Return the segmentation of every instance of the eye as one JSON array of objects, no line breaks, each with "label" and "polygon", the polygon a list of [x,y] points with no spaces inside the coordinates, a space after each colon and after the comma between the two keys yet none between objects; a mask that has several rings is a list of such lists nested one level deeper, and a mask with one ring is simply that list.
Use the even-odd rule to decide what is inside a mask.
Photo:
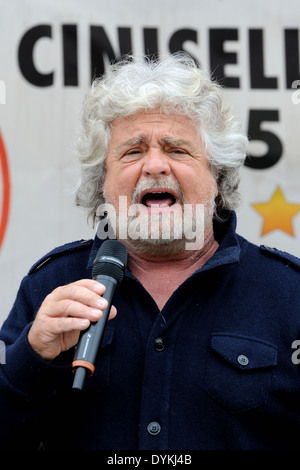
[{"label": "eye", "polygon": [[138,159],[141,155],[142,154],[142,150],[139,148],[133,148],[124,152],[122,156],[121,157],[122,160],[129,161]]},{"label": "eye", "polygon": [[184,151],[186,150],[180,149],[174,149],[170,152],[177,154],[185,154],[189,152]]},{"label": "eye", "polygon": [[125,155],[132,155],[137,154],[141,152],[139,148],[134,148],[136,149],[131,149],[126,152],[125,151]]},{"label": "eye", "polygon": [[191,156],[189,152],[186,150],[182,148],[171,148],[167,150],[168,151],[166,152],[174,158],[180,158],[187,157]]}]

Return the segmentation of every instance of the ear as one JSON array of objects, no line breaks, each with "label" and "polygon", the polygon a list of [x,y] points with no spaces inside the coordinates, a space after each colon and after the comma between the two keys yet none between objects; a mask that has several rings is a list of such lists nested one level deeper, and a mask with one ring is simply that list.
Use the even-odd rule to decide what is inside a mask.
[{"label": "ear", "polygon": [[212,168],[211,166],[211,172],[213,180],[215,183],[215,198],[219,195],[218,186],[219,175],[219,171],[215,168]]}]

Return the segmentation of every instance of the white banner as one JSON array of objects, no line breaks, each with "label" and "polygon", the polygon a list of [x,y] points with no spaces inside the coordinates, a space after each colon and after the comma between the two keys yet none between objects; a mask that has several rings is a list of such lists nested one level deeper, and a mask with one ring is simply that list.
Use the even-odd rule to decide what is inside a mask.
[{"label": "white banner", "polygon": [[94,232],[87,224],[85,214],[74,205],[72,192],[78,175],[74,153],[82,99],[94,76],[103,72],[109,60],[127,52],[165,55],[181,49],[190,53],[204,69],[211,71],[226,88],[226,93],[251,140],[247,165],[243,168],[241,189],[243,200],[238,216],[238,231],[252,242],[276,247],[300,256],[300,135],[299,128],[300,106],[300,13],[299,0],[213,0],[209,2],[202,0],[116,0],[109,2],[102,0],[9,0],[0,0],[1,13],[0,46],[0,293],[1,302],[0,325],[8,314],[21,279],[36,260],[56,246],[77,239],[94,237]]}]

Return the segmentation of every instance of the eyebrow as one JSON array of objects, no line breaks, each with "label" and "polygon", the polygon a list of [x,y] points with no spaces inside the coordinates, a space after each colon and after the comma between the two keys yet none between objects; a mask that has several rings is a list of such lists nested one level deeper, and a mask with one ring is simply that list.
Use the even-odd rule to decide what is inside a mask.
[{"label": "eyebrow", "polygon": [[120,144],[119,148],[121,149],[130,146],[134,145],[138,145],[142,143],[146,140],[146,137],[142,135],[140,135],[133,138],[129,139],[126,141]]},{"label": "eyebrow", "polygon": [[161,144],[162,143],[166,143],[171,146],[173,147],[184,146],[188,146],[190,149],[192,145],[192,143],[184,139],[175,139],[171,137],[167,137],[160,139]]},{"label": "eyebrow", "polygon": [[[192,147],[191,142],[188,141],[184,139],[175,139],[171,137],[164,137],[159,140],[160,145],[161,144],[167,144],[173,147],[182,146],[187,146],[190,148]],[[142,135],[139,135],[124,142],[120,144],[120,148],[125,148],[129,146],[136,145],[143,143],[148,140],[146,136]]]}]

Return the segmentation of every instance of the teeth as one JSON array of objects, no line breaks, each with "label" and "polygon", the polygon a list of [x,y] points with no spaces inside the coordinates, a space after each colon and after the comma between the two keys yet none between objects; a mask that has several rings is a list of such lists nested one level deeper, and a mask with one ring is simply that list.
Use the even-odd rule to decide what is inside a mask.
[{"label": "teeth", "polygon": [[152,203],[149,202],[150,200],[159,202],[165,200],[166,204],[171,205],[175,204],[176,199],[174,195],[166,191],[160,191],[156,192],[147,192],[142,198],[141,203],[148,206]]}]

